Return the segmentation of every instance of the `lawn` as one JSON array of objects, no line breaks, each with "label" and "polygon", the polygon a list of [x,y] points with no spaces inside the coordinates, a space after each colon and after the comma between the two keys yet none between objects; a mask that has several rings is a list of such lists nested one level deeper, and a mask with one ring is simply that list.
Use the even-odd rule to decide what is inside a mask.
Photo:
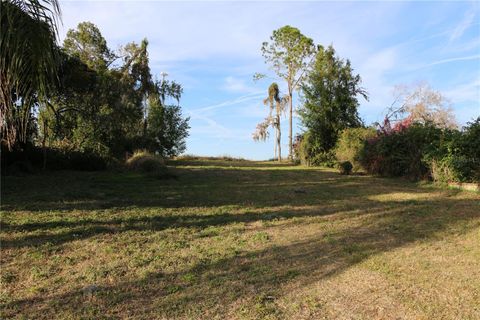
[{"label": "lawn", "polygon": [[172,319],[284,319],[480,319],[480,193],[443,189],[396,179],[385,179],[362,175],[342,176],[331,170],[280,165],[270,162],[226,161],[175,161],[176,179],[162,180],[131,173],[99,172],[95,173],[60,172],[20,177],[2,177],[1,254],[1,319]]}]

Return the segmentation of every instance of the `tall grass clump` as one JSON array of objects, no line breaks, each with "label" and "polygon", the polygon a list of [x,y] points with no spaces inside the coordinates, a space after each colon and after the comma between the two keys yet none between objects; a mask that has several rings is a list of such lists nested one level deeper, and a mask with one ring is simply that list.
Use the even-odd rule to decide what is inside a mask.
[{"label": "tall grass clump", "polygon": [[153,176],[159,178],[167,178],[172,176],[169,172],[165,163],[164,159],[160,156],[154,155],[146,151],[141,150],[139,151],[135,151],[132,157],[129,158],[126,162],[126,168],[131,171],[145,174]]}]

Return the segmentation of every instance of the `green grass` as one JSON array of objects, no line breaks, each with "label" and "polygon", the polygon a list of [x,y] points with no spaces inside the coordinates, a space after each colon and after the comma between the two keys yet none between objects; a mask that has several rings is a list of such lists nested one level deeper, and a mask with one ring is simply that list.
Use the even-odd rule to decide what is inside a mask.
[{"label": "green grass", "polygon": [[356,175],[344,176],[329,170],[298,167],[270,162],[198,159],[187,159],[172,162],[177,179],[161,180],[132,173],[95,173],[63,172],[2,178],[1,253],[1,319],[126,319],[260,319],[339,319],[480,319],[480,197],[478,193],[440,189],[399,180]]}]

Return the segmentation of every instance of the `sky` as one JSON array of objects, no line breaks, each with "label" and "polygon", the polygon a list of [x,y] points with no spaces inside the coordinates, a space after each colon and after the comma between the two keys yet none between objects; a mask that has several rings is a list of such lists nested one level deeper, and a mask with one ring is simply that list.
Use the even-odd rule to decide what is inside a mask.
[{"label": "sky", "polygon": [[[183,84],[184,92],[181,101],[184,115],[189,116],[191,128],[186,153],[213,156],[226,155],[256,160],[273,158],[273,135],[265,142],[253,142],[252,135],[257,123],[266,117],[269,111],[262,103],[270,83],[276,79],[261,55],[261,43],[268,40],[274,30],[286,25],[297,27],[317,44],[333,46],[341,58],[349,59],[355,72],[362,76],[362,86],[368,91],[369,101],[360,100],[359,114],[367,125],[382,120],[386,109],[393,102],[393,89],[395,85],[428,82],[432,88],[439,91],[451,101],[457,120],[461,126],[480,115],[480,2],[389,1],[375,2],[335,2],[313,1],[304,2],[190,1],[60,1],[63,25],[60,29],[60,39],[64,38],[67,31],[84,21],[91,21],[99,27],[110,48],[115,49],[131,41],[139,42],[146,37],[149,42],[149,56],[152,73],[160,79],[162,71],[168,73],[168,78]],[[282,124],[282,155],[288,156],[288,121],[285,117]],[[255,72],[270,74],[270,78],[257,82],[252,81]],[[300,121],[294,117],[294,135],[303,131]],[[301,103],[294,97],[295,107]],[[281,90],[286,87],[279,82]]]}]

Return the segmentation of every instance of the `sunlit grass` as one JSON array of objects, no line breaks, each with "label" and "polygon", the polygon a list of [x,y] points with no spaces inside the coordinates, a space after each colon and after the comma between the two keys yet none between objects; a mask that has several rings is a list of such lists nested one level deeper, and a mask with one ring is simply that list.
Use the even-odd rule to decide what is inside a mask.
[{"label": "sunlit grass", "polygon": [[480,197],[478,193],[439,189],[399,180],[359,176],[342,176],[331,170],[298,167],[270,162],[252,162],[240,160],[187,159],[173,162],[178,179],[161,180],[133,173],[87,173],[69,172],[42,174],[26,177],[4,177],[2,183],[1,252],[2,318],[50,319],[55,318],[125,318],[146,319],[169,318],[267,319],[280,318],[356,318],[480,319]]}]

